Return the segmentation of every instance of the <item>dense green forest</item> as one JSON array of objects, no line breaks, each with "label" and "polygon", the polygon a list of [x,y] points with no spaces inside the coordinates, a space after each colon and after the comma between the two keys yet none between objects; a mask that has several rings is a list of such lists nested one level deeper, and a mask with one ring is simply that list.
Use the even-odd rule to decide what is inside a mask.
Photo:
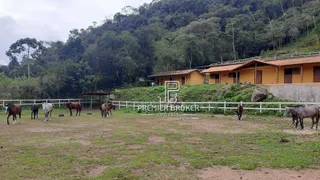
[{"label": "dense green forest", "polygon": [[84,92],[102,90],[106,91],[118,87],[135,84],[139,77],[144,77],[158,71],[192,68],[217,62],[254,56],[279,49],[288,44],[296,42],[298,38],[312,34],[314,38],[310,45],[320,44],[320,0],[155,0],[151,3],[143,5],[137,8],[127,6],[121,12],[114,15],[113,19],[106,19],[100,26],[95,22],[85,29],[71,29],[68,40],[64,42],[45,42],[31,38],[25,38],[13,43],[8,49],[6,54],[11,60],[8,66],[1,66],[0,98],[50,98],[75,97]]}]

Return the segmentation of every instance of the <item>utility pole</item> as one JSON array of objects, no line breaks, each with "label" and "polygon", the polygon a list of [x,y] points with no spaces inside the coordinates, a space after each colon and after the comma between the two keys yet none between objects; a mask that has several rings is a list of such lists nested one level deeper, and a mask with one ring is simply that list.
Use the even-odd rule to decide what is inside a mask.
[{"label": "utility pole", "polygon": [[28,64],[28,79],[30,79],[30,64]]}]

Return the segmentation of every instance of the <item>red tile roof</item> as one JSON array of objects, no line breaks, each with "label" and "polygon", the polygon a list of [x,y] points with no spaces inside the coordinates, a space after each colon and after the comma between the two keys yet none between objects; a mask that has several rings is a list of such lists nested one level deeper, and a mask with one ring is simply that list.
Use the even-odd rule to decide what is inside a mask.
[{"label": "red tile roof", "polygon": [[232,64],[232,65],[216,66],[210,68],[202,71],[201,73],[211,73],[218,72],[227,71],[231,71],[236,68],[242,65],[243,64]]},{"label": "red tile roof", "polygon": [[320,56],[317,56],[313,57],[298,58],[290,59],[281,60],[265,61],[267,62],[274,65],[278,66],[282,66],[297,65],[301,64],[316,63],[320,63]]},{"label": "red tile roof", "polygon": [[189,69],[187,70],[179,70],[175,71],[163,72],[159,72],[149,76],[147,77],[154,77],[167,76],[182,75],[186,75],[199,70],[195,69]]}]

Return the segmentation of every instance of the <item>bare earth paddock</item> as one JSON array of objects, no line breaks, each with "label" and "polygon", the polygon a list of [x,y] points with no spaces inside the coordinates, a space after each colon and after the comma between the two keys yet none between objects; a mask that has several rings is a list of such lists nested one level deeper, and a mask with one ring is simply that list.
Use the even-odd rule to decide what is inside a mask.
[{"label": "bare earth paddock", "polygon": [[[2,111],[0,117],[0,179],[115,179],[193,179],[259,180],[320,179],[320,137],[318,131],[310,129],[311,119],[305,119],[305,131],[296,130],[291,127],[291,119],[268,116],[244,116],[243,121],[235,121],[235,116],[213,115],[203,115],[172,117],[146,115],[117,111],[108,119],[101,118],[98,111],[93,112],[93,115],[87,115],[84,111],[80,117],[70,117],[65,109],[60,112],[55,110],[51,121],[44,123],[42,112],[38,120],[31,120],[29,112],[24,112],[19,124],[6,126],[6,117]],[[57,117],[62,111],[67,117]]]}]

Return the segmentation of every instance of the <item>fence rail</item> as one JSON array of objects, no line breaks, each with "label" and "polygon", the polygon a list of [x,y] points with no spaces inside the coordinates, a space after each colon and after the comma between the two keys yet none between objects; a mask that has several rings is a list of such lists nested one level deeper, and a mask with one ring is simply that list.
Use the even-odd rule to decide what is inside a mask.
[{"label": "fence rail", "polygon": [[4,100],[0,100],[0,104],[2,104],[2,108],[6,103],[13,103],[20,104],[22,106],[29,106],[35,104],[39,104],[37,105],[44,103],[42,102],[52,103],[54,105],[58,105],[59,107],[63,105],[64,103],[69,102],[79,102],[83,104],[87,104],[91,103],[91,101],[86,99],[2,99]]},{"label": "fence rail", "polygon": [[[286,107],[291,106],[301,105],[306,107],[309,106],[313,106],[320,107],[320,102],[242,102],[243,105],[245,109],[252,110],[256,110],[260,112],[261,113],[264,111],[280,111],[278,112],[284,111]],[[210,110],[208,111],[215,109],[223,109],[225,113],[228,110],[233,110],[237,109],[237,104],[238,106],[239,102],[179,102],[180,105],[190,106],[191,105],[196,105],[201,109]],[[168,105],[168,103],[164,102],[149,102],[129,101],[112,101],[112,104],[116,106],[119,109],[142,109],[146,107],[147,106],[157,107]]]}]

